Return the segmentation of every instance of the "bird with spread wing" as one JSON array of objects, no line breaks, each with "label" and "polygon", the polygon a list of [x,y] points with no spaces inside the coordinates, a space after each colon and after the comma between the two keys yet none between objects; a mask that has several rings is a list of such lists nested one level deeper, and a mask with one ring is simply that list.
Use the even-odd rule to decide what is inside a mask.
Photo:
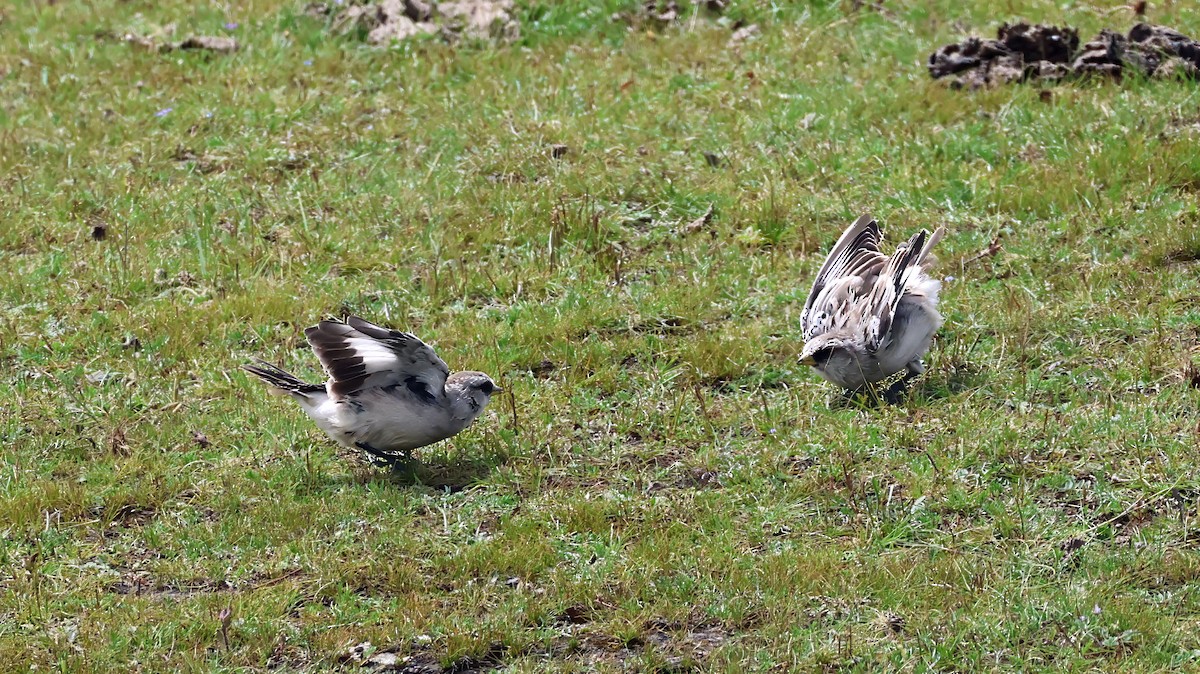
[{"label": "bird with spread wing", "polygon": [[452,437],[470,425],[486,408],[493,394],[502,391],[488,375],[474,371],[450,373],[447,364],[426,344],[412,334],[383,328],[352,315],[344,321],[324,320],[304,332],[330,379],[324,384],[310,384],[267,362],[242,367],[268,384],[274,392],[290,395],[330,438],[348,448],[358,448],[368,453],[377,464],[392,465],[409,458],[412,450]]},{"label": "bird with spread wing", "polygon": [[870,215],[863,215],[847,228],[834,246],[817,275],[801,316],[801,325],[805,342],[800,359],[801,364],[811,366],[825,379],[847,390],[858,391],[906,369],[905,381],[924,372],[922,360],[943,320],[937,309],[941,283],[927,274],[924,264],[929,251],[944,236],[944,229],[939,228],[931,234],[923,229],[900,246],[890,257],[880,251],[881,232],[877,223]]}]

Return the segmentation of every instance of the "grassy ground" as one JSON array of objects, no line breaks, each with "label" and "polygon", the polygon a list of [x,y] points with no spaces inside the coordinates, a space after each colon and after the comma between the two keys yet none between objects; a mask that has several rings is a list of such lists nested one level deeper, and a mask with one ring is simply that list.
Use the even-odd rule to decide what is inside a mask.
[{"label": "grassy ground", "polygon": [[[1137,81],[1062,85],[1045,101],[1035,86],[954,93],[927,79],[922,60],[937,45],[1016,17],[1126,30],[1134,19],[1115,2],[885,0],[883,12],[832,4],[734,2],[723,20],[688,14],[679,26],[629,26],[611,16],[640,2],[524,3],[521,41],[511,47],[421,40],[386,50],[332,37],[293,0],[221,2],[16,2],[0,9],[0,397],[0,660],[14,671],[319,671],[396,658],[412,671],[789,671],[1173,671],[1200,667],[1200,596],[1197,345],[1200,334],[1200,124],[1195,83]],[[319,373],[301,329],[349,310],[427,338],[453,368],[492,372],[512,391],[458,438],[424,450],[419,471],[392,476],[336,449],[287,401],[270,397],[236,366],[260,355],[315,380]],[[895,243],[920,226],[947,225],[939,253],[947,322],[928,360],[931,369],[907,404],[873,409],[840,406],[834,390],[794,362],[801,345],[798,318],[812,275],[842,227],[869,208]],[[112,37],[131,31],[149,35],[174,22],[177,33],[233,34],[244,46],[237,54],[152,53]],[[1200,35],[1200,16],[1179,4],[1151,7],[1151,19]],[[728,45],[733,18],[760,24],[761,36],[738,47]],[[685,232],[711,205],[712,221]],[[999,235],[1001,250],[977,257]]]}]

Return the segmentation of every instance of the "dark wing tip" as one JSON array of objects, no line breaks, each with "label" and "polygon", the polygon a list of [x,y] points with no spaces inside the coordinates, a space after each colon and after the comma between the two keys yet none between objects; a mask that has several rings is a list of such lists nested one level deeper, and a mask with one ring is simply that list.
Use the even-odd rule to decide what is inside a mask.
[{"label": "dark wing tip", "polygon": [[344,396],[355,392],[359,390],[367,379],[366,375],[346,379],[339,379],[335,377],[329,388],[332,393],[336,396]]},{"label": "dark wing tip", "polygon": [[320,321],[317,325],[305,329],[305,335],[310,344],[315,348],[319,345],[324,346],[331,346],[339,344],[344,344],[348,335],[353,329],[347,324],[337,320],[328,319]]},{"label": "dark wing tip", "polygon": [[385,328],[355,316],[349,316],[346,321],[350,327],[362,334],[385,344],[399,355],[402,353],[415,363],[411,349],[428,348],[432,353],[432,349],[418,337],[412,333]]},{"label": "dark wing tip", "polygon": [[362,318],[354,315],[348,315],[346,318],[345,323],[357,330],[364,331],[364,329],[380,331],[385,331],[387,330]]},{"label": "dark wing tip", "polygon": [[350,344],[349,337],[354,330],[353,326],[338,320],[326,319],[304,331],[310,345],[322,363],[332,381],[329,388],[332,394],[341,395],[351,393],[359,388],[368,377],[364,360]]}]

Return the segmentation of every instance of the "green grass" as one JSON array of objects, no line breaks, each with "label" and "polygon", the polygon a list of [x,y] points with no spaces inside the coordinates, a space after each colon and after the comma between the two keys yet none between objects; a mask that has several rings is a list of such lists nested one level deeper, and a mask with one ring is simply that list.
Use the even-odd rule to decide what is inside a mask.
[{"label": "green grass", "polygon": [[[735,3],[720,22],[703,16],[666,29],[612,20],[641,3],[523,3],[521,42],[508,46],[417,41],[385,50],[331,37],[292,0],[217,3],[13,3],[0,11],[0,595],[0,660],[13,671],[318,671],[359,666],[342,656],[362,641],[432,670],[577,671],[1176,671],[1200,667],[1200,594],[1197,349],[1200,332],[1200,130],[1195,83],[1133,81],[1063,85],[1047,104],[1032,85],[963,94],[928,80],[922,61],[937,45],[1017,17],[1076,25],[1084,35],[1133,24],[1117,3],[885,1],[887,12],[851,12],[849,3]],[[301,329],[345,310],[424,336],[453,368],[486,370],[512,391],[461,436],[424,450],[416,473],[390,476],[337,449],[285,400],[269,397],[236,366],[260,355],[314,380],[319,374]],[[946,320],[915,394],[903,405],[858,410],[795,361],[802,344],[797,320],[813,274],[842,227],[870,208],[894,244],[922,225],[948,227],[938,252]],[[244,48],[233,56],[149,52],[107,36],[177,25],[177,34],[224,34],[229,21]],[[1200,36],[1200,17],[1177,2],[1150,18]],[[760,24],[762,36],[735,49],[726,46],[736,18]],[[712,205],[715,217],[702,232],[679,233]],[[974,259],[999,234],[1002,251]]]}]

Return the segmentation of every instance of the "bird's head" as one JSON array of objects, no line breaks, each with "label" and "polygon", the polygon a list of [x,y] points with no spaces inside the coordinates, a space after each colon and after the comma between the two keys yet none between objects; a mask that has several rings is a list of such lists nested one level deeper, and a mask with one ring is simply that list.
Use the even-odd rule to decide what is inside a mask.
[{"label": "bird's head", "polygon": [[502,388],[496,384],[492,378],[485,373],[474,371],[456,372],[447,379],[446,388],[456,394],[460,398],[469,402],[471,409],[478,415],[489,402],[492,395],[503,392]]},{"label": "bird's head", "polygon": [[824,334],[813,338],[805,343],[799,359],[800,364],[823,370],[831,360],[838,356],[851,356],[854,351],[847,339],[837,335]]}]

